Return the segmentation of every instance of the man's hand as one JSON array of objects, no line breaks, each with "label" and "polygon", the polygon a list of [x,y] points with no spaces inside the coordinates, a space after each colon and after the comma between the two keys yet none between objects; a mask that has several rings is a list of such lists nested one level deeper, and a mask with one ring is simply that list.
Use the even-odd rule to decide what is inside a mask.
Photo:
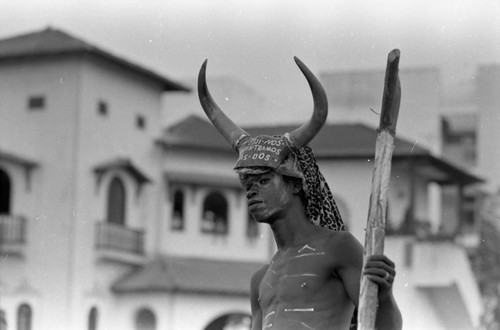
[{"label": "man's hand", "polygon": [[367,261],[363,273],[370,280],[378,285],[378,298],[382,299],[386,298],[392,294],[392,286],[396,273],[395,268],[395,264],[388,258],[384,255],[372,255]]},{"label": "man's hand", "polygon": [[377,309],[376,326],[377,329],[402,329],[402,319],[401,314],[392,294],[392,287],[396,273],[394,261],[392,261],[384,255],[374,255],[369,257],[364,268],[363,272],[367,277],[368,279],[378,285],[378,295],[379,305]]}]

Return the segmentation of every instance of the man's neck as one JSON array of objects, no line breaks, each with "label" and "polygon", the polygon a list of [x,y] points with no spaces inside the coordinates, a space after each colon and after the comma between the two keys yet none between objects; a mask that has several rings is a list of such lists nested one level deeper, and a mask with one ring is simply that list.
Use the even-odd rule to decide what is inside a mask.
[{"label": "man's neck", "polygon": [[321,229],[312,224],[303,213],[298,212],[294,213],[292,212],[288,214],[295,214],[274,221],[271,226],[278,250],[282,250],[290,247],[296,245],[308,242],[314,237],[321,233]]}]

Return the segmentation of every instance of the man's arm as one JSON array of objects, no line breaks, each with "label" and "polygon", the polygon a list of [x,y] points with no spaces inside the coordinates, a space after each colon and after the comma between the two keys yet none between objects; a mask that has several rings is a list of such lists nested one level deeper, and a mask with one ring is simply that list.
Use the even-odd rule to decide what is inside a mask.
[{"label": "man's arm", "polygon": [[392,285],[394,281],[396,273],[394,263],[384,255],[372,255],[367,262],[363,273],[372,281],[378,285],[378,295],[379,305],[377,310],[376,323],[376,327],[379,329],[402,329],[402,317],[393,295],[392,290]]},{"label": "man's arm", "polygon": [[[372,256],[367,263],[364,272],[368,277],[372,281],[378,285],[378,293],[379,305],[377,310],[376,325],[377,329],[393,329],[398,330],[402,328],[402,321],[401,314],[392,294],[392,284],[394,280],[395,272],[395,267],[394,263],[384,256]],[[343,282],[348,296],[357,308],[359,300],[360,283],[363,260],[363,246],[349,233],[344,233],[338,242],[337,251],[343,251],[339,256],[339,263],[337,271]],[[385,277],[388,272],[389,278]]]},{"label": "man's arm", "polygon": [[262,313],[258,299],[259,299],[259,289],[261,281],[264,275],[267,270],[268,266],[266,265],[260,269],[252,276],[250,286],[250,297],[252,317],[252,323],[251,330],[262,330]]}]

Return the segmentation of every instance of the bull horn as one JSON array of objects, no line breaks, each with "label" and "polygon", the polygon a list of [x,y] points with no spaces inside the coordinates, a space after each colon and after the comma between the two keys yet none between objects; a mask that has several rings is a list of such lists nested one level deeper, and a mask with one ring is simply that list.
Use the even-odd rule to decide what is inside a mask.
[{"label": "bull horn", "polygon": [[328,112],[328,106],[326,94],[320,82],[301,60],[296,57],[293,58],[306,78],[308,82],[313,96],[314,106],[313,114],[309,121],[290,133],[289,134],[292,144],[297,147],[305,146],[307,144],[313,139],[323,126],[326,120]]},{"label": "bull horn", "polygon": [[206,72],[207,60],[205,60],[201,67],[198,78],[198,94],[201,105],[209,119],[222,136],[228,141],[236,151],[242,136],[250,136],[248,133],[238,126],[226,116],[214,101],[208,89],[206,82]]}]

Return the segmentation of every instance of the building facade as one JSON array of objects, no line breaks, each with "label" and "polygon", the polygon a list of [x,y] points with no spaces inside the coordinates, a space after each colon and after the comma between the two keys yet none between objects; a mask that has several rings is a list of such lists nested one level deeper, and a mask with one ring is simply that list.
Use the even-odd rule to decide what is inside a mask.
[{"label": "building facade", "polygon": [[[245,196],[232,169],[237,156],[206,120],[192,115],[165,129],[162,114],[162,99],[177,91],[194,98],[186,87],[59,30],[47,30],[0,40],[0,309],[8,329],[90,329],[146,329],[213,330],[246,328],[250,325],[249,278],[276,250],[268,227],[257,224],[248,214]],[[482,181],[476,176],[406,139],[397,139],[392,170],[386,252],[399,265],[395,293],[403,313],[406,329],[449,329],[478,327],[482,311],[479,293],[464,248],[456,242],[462,223],[464,189]],[[375,130],[366,124],[330,124],[323,129],[313,143],[317,158],[349,228],[359,240],[363,242],[372,173]],[[443,217],[433,214],[433,188],[450,187],[450,215]],[[283,133],[293,127],[247,127],[250,133]]]}]

